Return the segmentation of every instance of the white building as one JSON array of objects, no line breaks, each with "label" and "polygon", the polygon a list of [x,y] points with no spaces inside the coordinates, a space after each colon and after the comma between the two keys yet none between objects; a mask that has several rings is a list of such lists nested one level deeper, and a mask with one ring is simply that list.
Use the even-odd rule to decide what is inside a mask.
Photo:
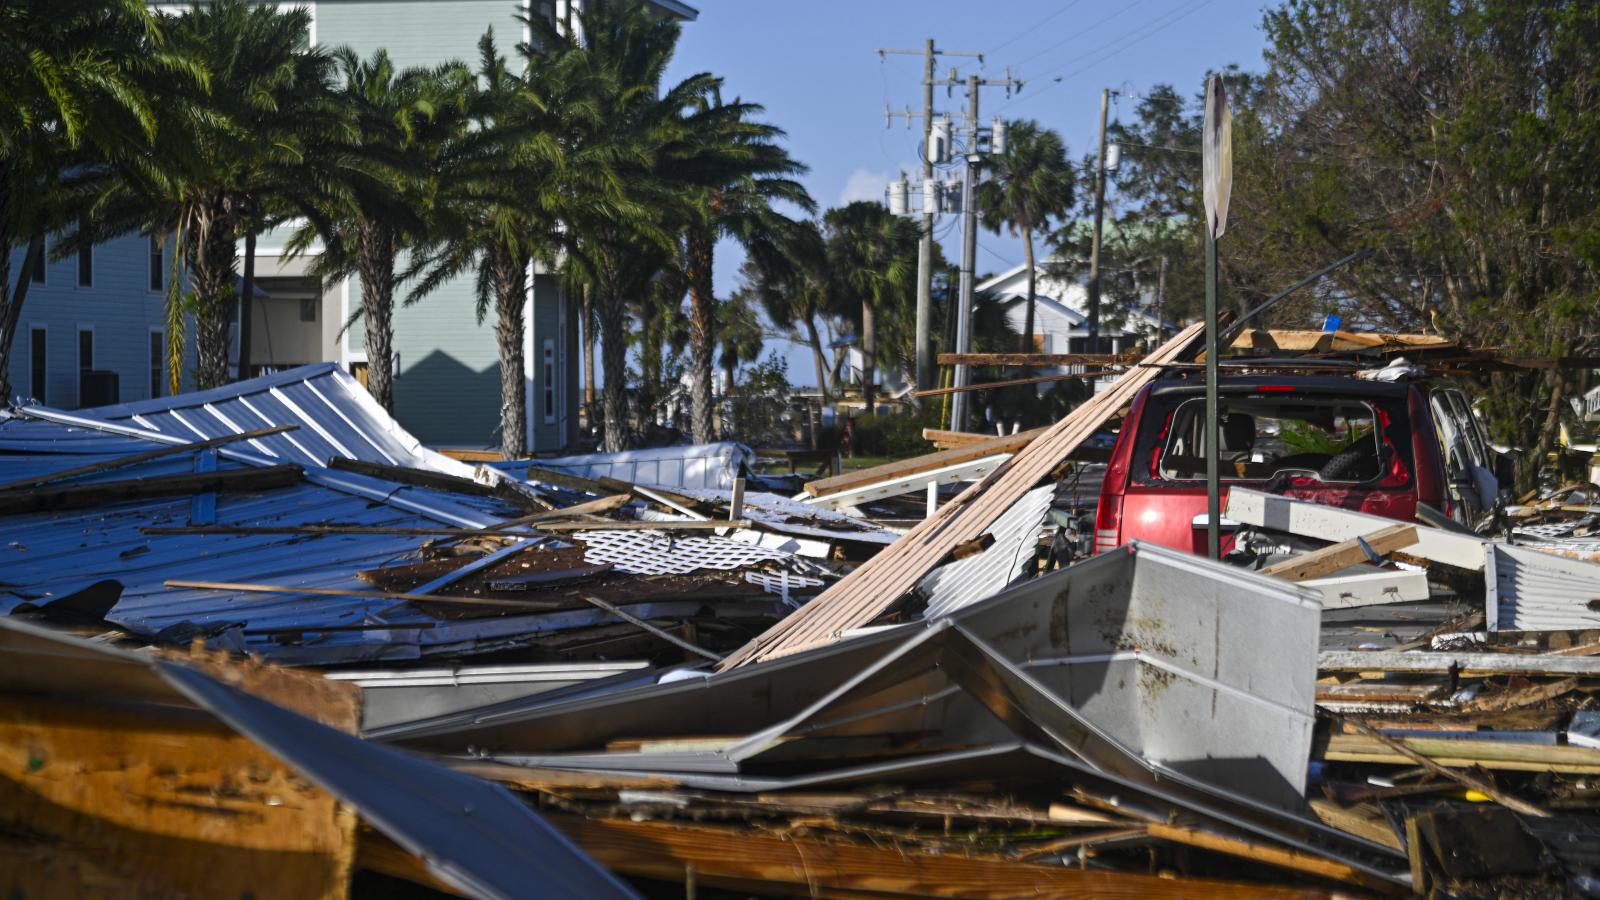
[{"label": "white building", "polygon": [[[1075,280],[1068,280],[1049,274],[1043,266],[1036,268],[1034,340],[1034,352],[1054,354],[1087,352],[1088,298],[1086,284]],[[1100,333],[1110,352],[1120,352],[1139,341],[1159,338],[1160,322],[1146,311],[1153,306],[1154,297],[1143,297],[1137,310],[1128,311],[1120,328],[1107,325],[1107,307],[1103,302]],[[976,285],[976,292],[993,296],[1006,304],[1012,326],[1019,334],[1026,328],[1026,265],[1019,265]]]}]

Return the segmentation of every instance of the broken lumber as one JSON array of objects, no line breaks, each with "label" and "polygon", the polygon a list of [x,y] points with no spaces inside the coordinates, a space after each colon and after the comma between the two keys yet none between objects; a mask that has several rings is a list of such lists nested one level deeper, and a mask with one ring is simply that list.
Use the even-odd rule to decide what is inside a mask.
[{"label": "broken lumber", "polygon": [[[1396,520],[1336,507],[1284,497],[1236,486],[1229,489],[1224,510],[1224,516],[1242,524],[1329,541],[1342,541],[1365,535],[1396,524]],[[1468,570],[1481,571],[1485,568],[1487,539],[1453,533],[1434,528],[1417,528],[1417,542],[1406,550],[1408,555]]]},{"label": "broken lumber", "polygon": [[[929,428],[923,428],[922,437],[940,450],[953,449],[995,439],[997,435]],[[1048,425],[1008,436],[1002,435],[997,437],[1036,437],[1046,432]]]},{"label": "broken lumber", "polygon": [[691,866],[698,881],[709,885],[766,894],[781,892],[812,896],[896,895],[989,898],[1028,896],[1077,896],[1161,898],[1217,898],[1221,900],[1330,896],[1327,891],[1193,878],[1171,880],[1149,875],[1022,863],[997,857],[949,854],[909,853],[902,848],[842,842],[799,834],[615,819],[592,819],[550,811],[543,815],[599,863],[625,875],[677,882]]},{"label": "broken lumber", "polygon": [[[395,592],[365,589],[337,589],[279,585],[170,579],[164,582],[166,587],[232,592],[347,597],[369,599],[499,607],[530,610],[547,610],[562,607],[562,603],[475,597]],[[411,626],[395,623],[392,628],[402,630]],[[317,631],[316,627],[308,626],[302,630]]]},{"label": "broken lumber", "polygon": [[286,424],[246,432],[161,448],[43,474],[0,484],[0,492],[31,488],[84,475],[100,473],[174,455],[199,451],[243,440],[249,440],[295,430],[300,426],[293,424]]},{"label": "broken lumber", "polygon": [[1377,878],[1350,865],[1297,850],[1231,836],[1208,830],[1159,822],[1152,822],[1145,825],[1151,837],[1311,875],[1355,884],[1388,893],[1393,891],[1393,883]]},{"label": "broken lumber", "polygon": [[912,391],[911,396],[920,398],[983,390],[1076,380],[1100,378],[1121,373],[1122,369],[1087,369],[1081,372],[1030,377],[972,384]]},{"label": "broken lumber", "polygon": [[1552,814],[1539,807],[1506,793],[1484,779],[1461,769],[1444,765],[1413,748],[1406,739],[1386,735],[1356,718],[1347,718],[1343,721],[1354,727],[1362,735],[1373,740],[1433,773],[1457,782],[1463,786],[1481,793],[1513,811],[1534,817],[1547,818]]},{"label": "broken lumber", "polygon": [[1453,347],[1454,342],[1436,335],[1394,333],[1268,329],[1242,331],[1229,346],[1232,350],[1315,351],[1346,351],[1398,347]]},{"label": "broken lumber", "polygon": [[289,486],[299,481],[303,473],[299,465],[282,465],[152,477],[9,492],[0,496],[0,515],[4,515],[81,508],[119,502],[217,492],[265,491]]},{"label": "broken lumber", "polygon": [[[979,536],[1115,414],[1131,403],[1135,395],[1160,374],[1161,369],[1143,367],[1130,371],[1019,450],[996,469],[810,602],[747,644],[722,664],[724,668],[788,654],[835,641],[842,632],[868,624],[914,587],[959,544]],[[1180,359],[1199,342],[1205,323],[1197,323],[1186,328],[1146,358],[1157,363]],[[952,452],[977,452],[975,446]]]},{"label": "broken lumber", "polygon": [[1014,453],[1025,447],[1043,433],[1043,428],[1012,435],[988,438],[969,443],[961,447],[896,461],[827,478],[814,480],[805,485],[806,492],[814,498],[851,490],[880,482],[927,472],[1000,454]]},{"label": "broken lumber", "polygon": [[625,611],[612,604],[598,598],[581,594],[581,599],[604,611],[684,650],[715,662],[720,662],[723,657],[698,646]]},{"label": "broken lumber", "polygon": [[1376,531],[1364,537],[1355,537],[1261,569],[1260,574],[1297,582],[1320,577],[1365,562],[1371,562],[1373,556],[1382,557],[1393,551],[1412,546],[1418,542],[1416,526],[1396,524]]},{"label": "broken lumber", "polygon": [[1078,365],[1123,365],[1137,362],[1141,356],[1136,351],[1118,354],[1082,354],[1018,353],[942,353],[937,356],[937,365],[995,366],[1002,367],[1048,367]]},{"label": "broken lumber", "polygon": [[1558,656],[1551,654],[1428,652],[1341,650],[1324,650],[1318,654],[1318,669],[1322,672],[1402,672],[1447,674],[1453,672],[1469,676],[1499,674],[1538,675],[1572,675],[1600,677],[1600,658],[1589,656]]}]

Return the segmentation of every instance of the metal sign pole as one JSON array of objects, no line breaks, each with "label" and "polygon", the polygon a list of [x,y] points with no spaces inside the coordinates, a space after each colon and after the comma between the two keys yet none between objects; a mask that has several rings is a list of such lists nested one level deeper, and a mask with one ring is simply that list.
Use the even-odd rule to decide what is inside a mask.
[{"label": "metal sign pole", "polygon": [[1205,389],[1205,446],[1207,482],[1207,554],[1212,559],[1220,559],[1220,487],[1219,468],[1220,438],[1218,396],[1218,356],[1217,241],[1225,231],[1228,205],[1231,192],[1231,117],[1221,76],[1213,75],[1207,82],[1203,134],[1203,190],[1206,219],[1205,260],[1206,270],[1205,344],[1206,348]]}]

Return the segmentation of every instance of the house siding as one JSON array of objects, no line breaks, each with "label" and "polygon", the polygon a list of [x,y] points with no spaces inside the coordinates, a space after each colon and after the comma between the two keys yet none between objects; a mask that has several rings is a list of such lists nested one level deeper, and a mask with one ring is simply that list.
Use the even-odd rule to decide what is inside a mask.
[{"label": "house siding", "polygon": [[[79,286],[77,254],[47,262],[46,282],[30,284],[11,349],[8,372],[14,397],[29,397],[31,368],[31,330],[42,326],[46,331],[47,369],[44,400],[48,406],[70,409],[80,407],[78,376],[78,332],[81,327],[94,330],[94,369],[117,371],[119,378],[119,403],[149,398],[149,331],[165,324],[165,294],[149,290],[148,239],[142,235],[130,235],[95,246],[93,257],[93,284]],[[11,253],[11,272],[19,273],[25,257],[25,247]],[[192,339],[186,357],[185,372],[193,372]],[[50,252],[55,249],[53,240],[46,245]]]},{"label": "house siding", "polygon": [[380,47],[386,49],[397,67],[432,66],[455,59],[474,66],[478,57],[478,40],[492,26],[500,53],[510,58],[523,38],[523,26],[516,16],[524,5],[516,0],[318,0],[316,7],[318,44],[330,47],[348,45],[365,59]]}]

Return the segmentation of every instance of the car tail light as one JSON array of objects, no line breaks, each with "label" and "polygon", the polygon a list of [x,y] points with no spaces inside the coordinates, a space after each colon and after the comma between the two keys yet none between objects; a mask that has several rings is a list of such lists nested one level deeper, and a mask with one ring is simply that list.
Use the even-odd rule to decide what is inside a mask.
[{"label": "car tail light", "polygon": [[1094,552],[1098,553],[1113,549],[1120,544],[1121,517],[1124,495],[1119,494],[1102,494],[1097,508],[1095,528],[1095,543]]}]

